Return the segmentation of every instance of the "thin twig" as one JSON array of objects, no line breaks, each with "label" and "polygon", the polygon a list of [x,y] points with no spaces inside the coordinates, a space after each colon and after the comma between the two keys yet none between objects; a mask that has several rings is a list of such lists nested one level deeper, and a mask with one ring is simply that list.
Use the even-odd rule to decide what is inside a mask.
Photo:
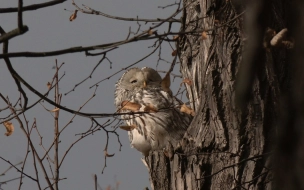
[{"label": "thin twig", "polygon": [[[58,158],[59,151],[58,153],[59,147],[59,110],[57,111],[55,111],[54,122],[54,128],[55,126],[54,135],[54,159],[55,175],[54,182],[55,186],[55,190],[59,190],[58,182],[59,180],[59,156]],[[55,62],[56,72],[55,80],[56,84],[55,88],[54,99],[55,103],[60,104],[59,84],[58,74],[59,68],[57,62],[57,58]],[[55,108],[56,110],[56,107]]]},{"label": "thin twig", "polygon": [[161,18],[153,19],[148,19],[134,18],[130,18],[114,16],[108,14],[102,13],[104,12],[97,11],[89,7],[90,6],[82,5],[84,8],[85,9],[80,8],[74,1],[75,0],[72,0],[72,4],[76,7],[77,10],[83,13],[88,14],[100,15],[105,17],[118,20],[127,21],[134,21],[149,22],[181,22],[179,21],[181,20],[172,18],[168,20],[166,19],[159,19]]},{"label": "thin twig", "polygon": [[[27,138],[30,143],[31,148],[33,153],[34,162],[35,164],[35,157],[36,157],[44,174],[45,178],[45,179],[52,190],[54,190],[53,187],[52,187],[47,173],[41,159],[40,158],[36,150],[30,137],[27,133],[21,120],[19,117],[20,116],[16,116],[16,119],[18,122],[22,131],[23,131]],[[13,113],[16,115],[16,114],[15,110],[12,107],[10,103],[8,103],[8,105]],[[38,175],[37,171],[36,169],[36,174]],[[39,180],[35,179],[36,182]],[[36,164],[33,165],[36,167]]]},{"label": "thin twig", "polygon": [[[12,164],[9,168],[8,166],[8,170],[7,168],[2,174],[1,172],[0,176],[4,176],[6,173],[7,172],[11,169],[13,168]],[[23,162],[22,161],[16,164],[13,165],[16,166],[22,164]]]},{"label": "thin twig", "polygon": [[[23,7],[22,11],[24,11],[22,12],[36,10],[38,9],[47,7],[62,3],[68,0],[54,0],[52,1],[51,1],[43,3],[30,5]],[[0,13],[7,13],[18,12],[18,7],[14,8],[0,8]]]},{"label": "thin twig", "polygon": [[75,90],[78,86],[86,81],[91,78],[92,78],[93,73],[94,73],[97,68],[103,61],[103,60],[107,59],[110,63],[111,66],[112,62],[106,57],[106,53],[104,53],[102,58],[101,59],[95,66],[92,70],[88,77],[87,77],[81,81],[79,83],[75,84],[74,88],[64,94],[65,95],[67,95],[72,92],[75,91]]},{"label": "thin twig", "polygon": [[158,48],[160,46],[157,46],[153,51],[139,60],[134,63],[131,63],[133,64],[126,66],[128,67],[122,68],[122,69],[107,77],[99,81],[93,85],[89,87],[91,88],[106,80],[108,80],[112,77],[121,72],[124,71],[133,66],[144,60],[153,54],[154,54],[154,53]]},{"label": "thin twig", "polygon": [[37,182],[37,179],[34,178],[27,174],[23,172],[19,169],[13,164],[8,160],[7,160],[0,156],[0,160],[1,159],[9,164],[19,172],[26,176],[27,177],[31,179],[32,179],[32,180]]}]

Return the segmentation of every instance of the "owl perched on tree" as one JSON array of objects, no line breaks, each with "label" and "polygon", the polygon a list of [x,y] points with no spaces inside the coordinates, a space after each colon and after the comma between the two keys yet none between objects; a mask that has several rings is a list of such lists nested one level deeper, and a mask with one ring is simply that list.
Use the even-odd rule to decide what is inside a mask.
[{"label": "owl perched on tree", "polygon": [[[122,113],[132,113],[130,114],[122,115],[122,119],[127,123],[129,137],[131,145],[139,151],[145,156],[149,155],[150,150],[158,150],[166,148],[169,144],[176,146],[177,142],[182,138],[188,127],[191,121],[192,117],[180,111],[181,101],[172,96],[170,92],[162,87],[162,79],[158,72],[151,68],[145,67],[141,69],[137,68],[132,68],[123,74],[116,84],[115,97],[115,104],[118,110]],[[138,113],[135,112],[146,112],[144,113]]]}]

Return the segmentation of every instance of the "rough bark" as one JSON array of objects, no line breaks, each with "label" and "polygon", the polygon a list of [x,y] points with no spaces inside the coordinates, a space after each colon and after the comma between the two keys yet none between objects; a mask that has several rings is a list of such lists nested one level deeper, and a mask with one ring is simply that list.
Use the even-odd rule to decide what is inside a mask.
[{"label": "rough bark", "polygon": [[[181,71],[184,78],[192,79],[193,85],[186,85],[192,108],[197,112],[184,138],[181,142],[181,148],[177,149],[172,161],[164,156],[162,152],[153,152],[148,159],[148,165],[152,187],[156,190],[161,189],[175,189],[179,190],[188,189],[219,189],[223,190],[230,189],[273,189],[273,174],[271,158],[273,147],[273,141],[277,133],[277,122],[279,106],[279,94],[288,90],[290,82],[288,61],[286,60],[287,50],[283,48],[262,48],[264,35],[257,36],[257,45],[254,60],[256,64],[251,66],[248,75],[240,76],[237,80],[249,80],[250,88],[250,93],[246,95],[242,110],[235,106],[235,92],[237,77],[243,63],[245,66],[243,53],[251,35],[247,36],[249,32],[244,29],[244,17],[243,10],[251,8],[236,1],[213,0],[184,0],[184,6],[187,6],[182,16],[183,20],[181,31],[206,30],[209,35],[205,40],[199,35],[182,35],[177,45],[181,63]],[[273,0],[257,11],[265,15],[257,16],[256,21],[261,21],[261,25],[257,25],[259,31],[264,31],[268,27],[278,31],[286,26],[286,2]],[[210,14],[205,19],[198,19],[206,16],[206,13]]]}]

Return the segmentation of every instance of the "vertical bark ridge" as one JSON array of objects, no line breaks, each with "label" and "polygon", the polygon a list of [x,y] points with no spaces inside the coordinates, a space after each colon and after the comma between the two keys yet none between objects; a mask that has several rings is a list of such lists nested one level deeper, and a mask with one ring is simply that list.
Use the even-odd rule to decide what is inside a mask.
[{"label": "vertical bark ridge", "polygon": [[[176,152],[172,161],[161,156],[157,158],[165,160],[161,163],[171,164],[169,168],[163,167],[163,173],[169,173],[165,170],[170,168],[171,172],[167,177],[171,179],[165,182],[170,186],[160,186],[156,182],[159,178],[152,173],[151,177],[154,182],[154,189],[199,190],[217,189],[221,190],[232,189],[272,189],[272,167],[269,157],[276,128],[278,93],[273,84],[276,76],[279,83],[279,89],[285,89],[288,85],[288,69],[286,69],[286,50],[271,50],[270,53],[261,49],[262,57],[257,58],[259,65],[252,85],[251,98],[242,112],[235,107],[235,84],[242,57],[242,52],[246,50],[245,46],[247,36],[243,27],[244,21],[244,15],[238,15],[243,12],[244,6],[224,0],[184,0],[184,4],[193,3],[184,10],[181,31],[185,32],[197,30],[207,30],[208,38],[203,40],[200,35],[182,35],[177,45],[181,62],[181,70],[183,77],[192,80],[193,86],[186,85],[191,107],[197,112],[187,132],[181,142],[181,148]],[[281,29],[284,24],[284,7],[282,2],[273,1],[270,17],[266,22],[270,28]],[[149,159],[149,165],[154,167],[152,158],[161,153],[155,152]],[[194,20],[199,20],[194,24],[188,24]],[[210,16],[205,18],[207,11]]]}]

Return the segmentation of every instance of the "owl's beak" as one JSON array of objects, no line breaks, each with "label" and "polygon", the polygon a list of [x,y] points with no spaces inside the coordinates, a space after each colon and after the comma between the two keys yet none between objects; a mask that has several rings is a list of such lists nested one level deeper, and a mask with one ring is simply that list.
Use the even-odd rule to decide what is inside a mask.
[{"label": "owl's beak", "polygon": [[143,84],[143,88],[146,88],[147,84],[146,86],[146,81],[144,81]]}]

